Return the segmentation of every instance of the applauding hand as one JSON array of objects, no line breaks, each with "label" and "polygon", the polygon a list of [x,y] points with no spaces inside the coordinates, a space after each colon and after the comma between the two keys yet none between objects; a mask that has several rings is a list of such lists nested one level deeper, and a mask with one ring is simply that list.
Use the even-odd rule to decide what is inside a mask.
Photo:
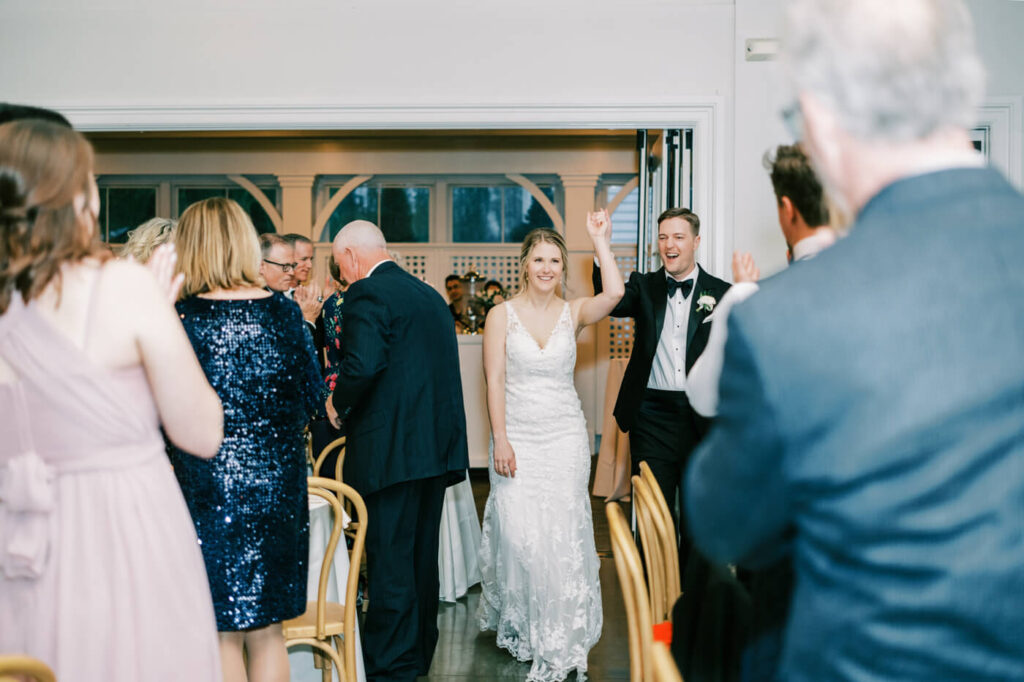
[{"label": "applauding hand", "polygon": [[321,311],[324,297],[318,284],[314,283],[308,285],[300,286],[295,289],[294,296],[294,300],[300,307],[304,318],[311,323],[315,323],[317,318]]},{"label": "applauding hand", "polygon": [[732,266],[734,282],[758,282],[760,275],[759,271],[750,253],[736,251],[733,256]]},{"label": "applauding hand", "polygon": [[156,248],[146,266],[155,277],[160,287],[166,294],[168,299],[172,305],[176,302],[184,280],[184,273],[175,274],[177,255],[173,243],[165,243]]}]

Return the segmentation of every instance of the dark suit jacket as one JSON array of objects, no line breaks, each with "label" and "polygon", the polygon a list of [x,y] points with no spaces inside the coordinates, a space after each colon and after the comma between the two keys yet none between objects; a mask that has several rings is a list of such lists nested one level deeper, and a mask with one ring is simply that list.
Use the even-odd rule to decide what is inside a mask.
[{"label": "dark suit jacket", "polygon": [[342,358],[332,402],[346,423],[348,438],[343,480],[365,496],[400,482],[449,474],[451,483],[464,479],[468,461],[465,420],[457,344],[450,314],[443,299],[435,290],[389,261],[378,266],[370,276],[352,284],[343,301]]},{"label": "dark suit jacket", "polygon": [[690,461],[684,495],[691,532],[697,546],[714,560],[763,566],[786,554],[794,559],[795,583],[782,657],[781,679],[796,681],[1024,680],[1024,268],[1024,198],[993,169],[956,169],[904,179],[885,188],[864,206],[849,236],[816,257],[765,282],[758,294],[731,311],[721,384],[719,414],[709,434]]},{"label": "dark suit jacket", "polygon": [[[614,410],[614,415],[621,430],[628,432],[633,424],[647,385],[663,326],[667,300],[666,274],[663,267],[651,273],[631,273],[625,287],[625,295],[612,311],[610,316],[634,318],[633,348],[622,382]],[[711,324],[702,324],[710,313],[697,311],[697,299],[706,292],[719,301],[731,285],[707,273],[700,266],[692,295],[685,365],[688,372],[705,347]],[[595,265],[593,273],[593,283],[596,294],[601,292],[600,268]]]}]

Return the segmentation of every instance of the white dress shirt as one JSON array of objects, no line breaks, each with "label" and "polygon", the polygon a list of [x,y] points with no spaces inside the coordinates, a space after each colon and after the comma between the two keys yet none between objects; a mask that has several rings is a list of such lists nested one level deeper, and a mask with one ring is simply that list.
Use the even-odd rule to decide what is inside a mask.
[{"label": "white dress shirt", "polygon": [[687,382],[685,361],[686,357],[686,345],[692,298],[697,294],[696,290],[697,265],[690,273],[677,281],[693,280],[694,284],[688,296],[684,297],[681,291],[675,291],[667,300],[663,327],[653,361],[647,388],[669,391],[687,391]]}]

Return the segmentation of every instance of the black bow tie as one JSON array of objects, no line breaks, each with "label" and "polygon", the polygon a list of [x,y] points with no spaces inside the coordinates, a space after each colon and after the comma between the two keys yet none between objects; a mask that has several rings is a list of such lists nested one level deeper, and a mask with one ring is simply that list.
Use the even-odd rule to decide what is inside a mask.
[{"label": "black bow tie", "polygon": [[689,296],[693,288],[694,282],[692,278],[681,281],[676,280],[671,278],[667,278],[668,292],[668,297],[671,298],[677,290],[681,291],[683,298],[685,298]]}]

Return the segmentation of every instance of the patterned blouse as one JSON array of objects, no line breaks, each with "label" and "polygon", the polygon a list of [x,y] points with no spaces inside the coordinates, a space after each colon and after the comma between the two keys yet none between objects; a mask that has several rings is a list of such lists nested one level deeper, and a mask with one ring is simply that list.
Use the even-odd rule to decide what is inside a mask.
[{"label": "patterned blouse", "polygon": [[324,401],[333,391],[336,384],[342,353],[341,349],[342,323],[341,307],[343,302],[344,292],[338,291],[325,300],[322,310],[324,326],[325,359],[324,380]]}]

